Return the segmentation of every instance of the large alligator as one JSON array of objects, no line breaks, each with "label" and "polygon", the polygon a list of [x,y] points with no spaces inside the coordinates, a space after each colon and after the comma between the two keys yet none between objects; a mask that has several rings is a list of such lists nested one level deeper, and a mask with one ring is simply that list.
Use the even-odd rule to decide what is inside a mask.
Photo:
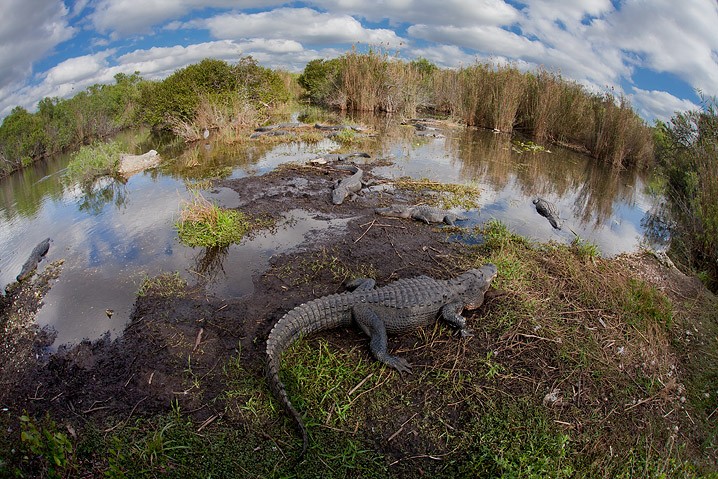
[{"label": "large alligator", "polygon": [[533,199],[533,204],[534,204],[538,213],[542,216],[546,217],[549,221],[553,228],[560,230],[561,226],[560,215],[558,210],[554,204],[547,201],[541,198]]},{"label": "large alligator", "polygon": [[22,281],[31,275],[35,270],[40,262],[48,252],[51,240],[49,237],[37,244],[22,267],[20,274],[16,277],[17,281]]},{"label": "large alligator", "polygon": [[354,165],[339,165],[334,168],[351,171],[353,173],[351,176],[344,178],[338,182],[332,192],[332,200],[333,204],[338,205],[342,204],[345,199],[350,196],[354,196],[362,188],[363,171]]},{"label": "large alligator", "polygon": [[428,224],[433,223],[445,223],[449,225],[454,225],[457,220],[465,220],[468,218],[438,208],[424,205],[415,206],[401,205],[394,205],[384,208],[376,208],[375,212],[380,215],[384,216],[404,218],[410,218],[425,222]]},{"label": "large alligator", "polygon": [[483,303],[485,294],[497,272],[495,264],[486,264],[477,269],[471,269],[451,280],[436,280],[426,276],[399,280],[374,290],[375,282],[370,279],[357,280],[348,285],[353,291],[322,297],[303,304],[291,310],[276,323],[269,335],[266,348],[268,358],[267,377],[271,391],[294,420],[303,438],[302,456],[306,452],[308,438],[302,417],[289,400],[284,384],[280,380],[279,373],[282,353],[299,337],[315,332],[358,324],[360,328],[370,339],[370,350],[376,359],[402,373],[411,373],[411,365],[404,359],[387,353],[387,334],[402,334],[430,324],[440,318],[458,329],[463,337],[471,336],[472,332],[467,327],[465,318],[460,314],[464,308],[476,309]]}]

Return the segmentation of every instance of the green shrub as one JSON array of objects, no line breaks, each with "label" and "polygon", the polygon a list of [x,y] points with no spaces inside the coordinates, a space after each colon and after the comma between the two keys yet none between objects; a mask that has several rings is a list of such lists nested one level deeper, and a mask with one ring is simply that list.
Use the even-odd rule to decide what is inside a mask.
[{"label": "green shrub", "polygon": [[21,440],[26,450],[26,455],[22,458],[25,462],[38,464],[39,469],[45,472],[47,477],[54,478],[65,477],[70,464],[73,448],[72,444],[66,434],[57,430],[57,426],[48,415],[42,423],[38,422],[28,415],[24,415],[19,418],[21,426]]},{"label": "green shrub", "polygon": [[122,150],[122,147],[119,141],[111,141],[113,142],[96,143],[86,146],[81,147],[79,151],[74,154],[68,165],[64,176],[71,182],[77,182],[85,185],[89,184],[96,178],[107,175],[114,175],[117,171]]},{"label": "green shrub", "polygon": [[162,81],[143,84],[140,93],[141,116],[146,123],[157,129],[171,129],[173,122],[179,121],[192,123],[203,99],[207,99],[211,103],[221,104],[234,97],[245,98],[258,107],[268,108],[289,100],[289,93],[282,77],[272,70],[259,66],[252,57],[244,57],[234,66],[224,61],[213,59],[205,59],[200,62],[178,70]]},{"label": "green shrub", "polygon": [[659,123],[656,129],[657,156],[667,184],[667,190],[672,216],[675,224],[672,247],[681,262],[706,273],[708,284],[714,291],[718,289],[718,198],[718,108],[716,98],[705,100],[703,109],[678,114],[673,117],[669,124]]},{"label": "green shrub", "polygon": [[316,59],[307,63],[303,72],[298,78],[298,82],[306,91],[306,96],[310,99],[312,103],[321,104],[327,104],[329,97],[336,88],[337,75],[340,69],[340,61],[337,59],[326,60],[320,59]]}]

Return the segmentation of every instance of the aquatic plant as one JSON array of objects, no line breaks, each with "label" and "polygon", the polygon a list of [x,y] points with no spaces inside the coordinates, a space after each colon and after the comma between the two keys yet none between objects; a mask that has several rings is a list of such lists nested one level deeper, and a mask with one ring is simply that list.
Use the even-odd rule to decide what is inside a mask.
[{"label": "aquatic plant", "polygon": [[401,177],[395,183],[396,187],[405,190],[412,191],[419,194],[422,194],[421,199],[431,206],[435,206],[446,209],[451,208],[458,207],[469,210],[479,208],[478,199],[480,195],[480,190],[477,186],[470,184],[458,184],[438,182],[427,178],[416,180],[406,177]]}]

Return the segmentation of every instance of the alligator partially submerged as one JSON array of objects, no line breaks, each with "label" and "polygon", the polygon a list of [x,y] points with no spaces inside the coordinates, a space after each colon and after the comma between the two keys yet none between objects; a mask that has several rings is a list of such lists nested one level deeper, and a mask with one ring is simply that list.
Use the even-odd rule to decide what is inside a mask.
[{"label": "alligator partially submerged", "polygon": [[376,213],[382,216],[405,218],[410,218],[424,222],[428,224],[433,223],[445,223],[449,225],[454,225],[456,221],[466,220],[466,217],[444,210],[434,207],[423,205],[416,206],[400,205],[393,205],[388,207],[375,209]]},{"label": "alligator partially submerged", "polygon": [[538,213],[542,216],[546,217],[549,221],[553,228],[560,230],[561,228],[560,214],[557,208],[554,204],[547,201],[541,198],[533,199],[533,204],[534,204]]},{"label": "alligator partially submerged", "polygon": [[370,339],[370,350],[376,359],[402,373],[411,373],[411,366],[405,359],[390,355],[387,351],[387,334],[402,334],[430,324],[440,318],[458,329],[462,337],[472,336],[472,332],[467,327],[465,318],[460,314],[464,308],[477,309],[484,302],[484,296],[497,272],[495,264],[486,264],[477,269],[471,269],[451,280],[437,280],[424,276],[399,280],[376,289],[374,280],[364,279],[357,280],[348,285],[353,291],[326,296],[303,304],[291,310],[276,323],[268,337],[266,349],[268,359],[267,376],[271,391],[294,420],[303,440],[302,456],[305,452],[308,444],[307,432],[301,416],[289,400],[284,384],[280,380],[279,373],[282,353],[299,337],[315,332],[358,324],[360,328]]},{"label": "alligator partially submerged", "polygon": [[41,260],[42,260],[49,250],[50,243],[51,239],[49,237],[37,244],[22,267],[20,274],[16,277],[17,281],[22,281],[31,275],[35,270]]},{"label": "alligator partially submerged", "polygon": [[345,199],[350,196],[353,196],[360,191],[362,186],[363,172],[361,169],[354,165],[339,165],[334,168],[351,171],[353,173],[351,176],[344,178],[338,182],[332,192],[332,200],[333,204],[338,205],[342,204]]},{"label": "alligator partially submerged", "polygon": [[365,152],[354,152],[350,153],[343,153],[345,154],[334,153],[326,154],[318,157],[327,161],[343,161],[348,159],[357,157],[362,158],[372,158],[369,154]]}]

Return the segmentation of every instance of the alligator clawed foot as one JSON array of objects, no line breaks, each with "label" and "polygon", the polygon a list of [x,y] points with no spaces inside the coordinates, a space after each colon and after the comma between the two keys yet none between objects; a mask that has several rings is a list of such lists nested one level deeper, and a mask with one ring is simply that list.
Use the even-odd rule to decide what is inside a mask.
[{"label": "alligator clawed foot", "polygon": [[389,358],[388,364],[399,372],[402,376],[405,374],[411,374],[412,371],[410,363],[406,360],[400,357],[393,356]]}]

